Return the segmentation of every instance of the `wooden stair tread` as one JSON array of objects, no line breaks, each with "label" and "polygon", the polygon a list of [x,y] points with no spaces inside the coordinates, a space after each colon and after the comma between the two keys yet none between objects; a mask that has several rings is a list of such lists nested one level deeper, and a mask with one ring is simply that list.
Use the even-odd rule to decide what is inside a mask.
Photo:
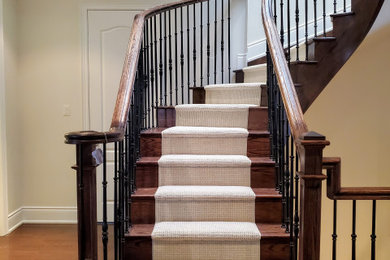
[{"label": "wooden stair tread", "polygon": [[[141,135],[153,136],[157,136],[160,137],[162,132],[163,131],[168,128],[159,127],[157,128],[153,128],[145,130],[141,132]],[[259,130],[248,130],[249,134],[249,136],[254,135],[258,136],[259,135],[266,136],[264,135],[269,135],[269,131]],[[264,109],[263,107],[262,109]]]},{"label": "wooden stair tread", "polygon": [[[267,166],[274,166],[275,164],[275,162],[271,159],[267,157],[249,157],[252,163],[252,166],[262,166],[260,165]],[[158,160],[161,158],[159,157],[142,157],[137,161],[137,165],[150,165],[154,166],[158,165]]]},{"label": "wooden stair tread", "polygon": [[[252,189],[256,196],[256,201],[260,200],[269,199],[275,199],[280,200],[282,196],[273,188],[252,188]],[[154,196],[158,188],[157,187],[153,187],[153,188],[138,188],[134,194],[132,194],[132,199],[135,200],[146,200],[153,199],[154,201]]]},{"label": "wooden stair tread", "polygon": [[352,12],[342,12],[329,15],[334,18],[341,17],[349,16],[354,15],[355,15],[355,12],[351,11]]},{"label": "wooden stair tread", "polygon": [[[284,231],[286,230],[282,228],[280,224],[257,223],[256,223],[257,226],[260,231],[262,238],[262,239],[273,238],[286,238],[288,239],[290,235]],[[128,233],[124,236],[131,238],[148,238],[151,236],[154,226],[154,224],[135,224],[130,228]]]}]

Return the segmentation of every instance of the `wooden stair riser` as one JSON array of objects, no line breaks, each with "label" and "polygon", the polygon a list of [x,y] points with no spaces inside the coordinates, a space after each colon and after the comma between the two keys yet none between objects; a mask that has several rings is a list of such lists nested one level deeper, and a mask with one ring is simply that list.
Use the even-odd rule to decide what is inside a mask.
[{"label": "wooden stair riser", "polygon": [[[152,260],[152,241],[151,237],[144,237],[142,238],[126,238],[125,242],[124,255],[124,259],[141,260]],[[289,249],[290,251],[289,242],[287,239],[282,239],[285,241],[280,241],[280,239],[266,239],[262,238],[260,244],[260,251],[261,259],[268,260],[285,260],[289,259]]]},{"label": "wooden stair riser", "polygon": [[[249,107],[248,124],[248,130],[268,131],[268,109],[265,107]],[[172,106],[168,107],[158,107],[158,127],[167,128],[172,127],[176,125],[176,112],[175,107]],[[262,102],[267,102],[267,97],[266,93],[264,98],[262,95]],[[265,85],[262,89],[262,92],[265,86],[264,92],[267,93]]]},{"label": "wooden stair riser", "polygon": [[321,62],[322,60],[327,58],[329,50],[331,53],[337,44],[337,40],[332,40],[334,41],[318,41],[312,42],[309,46],[309,52],[308,50],[309,56],[309,60],[311,60]]},{"label": "wooden stair riser", "polygon": [[[152,260],[152,244],[151,233],[153,229],[153,224],[149,226],[139,234],[132,236],[127,235],[125,238],[124,249],[124,259],[141,260]],[[260,243],[260,258],[266,260],[285,260],[289,259],[289,237],[279,226],[280,234],[274,235],[269,235],[265,233],[262,236]],[[259,228],[261,233],[263,231]]]},{"label": "wooden stair riser", "polygon": [[[258,163],[252,163],[251,170],[251,188],[271,188],[275,187],[275,167],[274,163],[268,163],[264,164]],[[158,187],[158,157],[155,157],[155,161],[153,163],[149,162],[144,162],[140,161],[137,163],[136,174],[136,184],[137,188],[147,188]]]},{"label": "wooden stair riser", "polygon": [[[269,134],[265,133],[257,134],[252,134],[250,133],[248,138],[247,149],[247,157],[269,157],[270,153]],[[141,134],[140,149],[141,157],[161,157],[161,134]]]},{"label": "wooden stair riser", "polygon": [[[281,198],[271,198],[264,197],[260,198],[256,198],[255,207],[255,218],[256,222],[267,223],[280,223],[282,218],[281,214],[282,210]],[[155,201],[154,197],[139,197],[133,196],[131,205],[132,221],[133,224],[151,224],[155,223]]]}]

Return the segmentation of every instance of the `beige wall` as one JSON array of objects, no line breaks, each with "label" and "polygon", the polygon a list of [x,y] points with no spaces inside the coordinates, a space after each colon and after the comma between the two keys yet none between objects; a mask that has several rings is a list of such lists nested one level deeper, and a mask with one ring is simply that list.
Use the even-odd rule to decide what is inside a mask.
[{"label": "beige wall", "polygon": [[[390,144],[390,115],[390,53],[389,49],[390,35],[390,24],[377,29],[366,38],[362,44],[310,108],[305,116],[310,129],[324,134],[332,144],[324,150],[325,156],[340,156],[342,160],[342,186],[390,186],[389,150]],[[358,202],[358,244],[357,244],[359,259],[370,259],[371,202]],[[351,251],[351,202],[340,202],[339,209],[339,245],[338,250],[340,259],[350,259]],[[390,218],[390,202],[378,202],[378,249],[378,259],[389,259],[390,255],[389,243],[390,239],[390,230],[387,223]],[[322,259],[330,259],[330,247],[332,227],[332,202],[324,196],[322,236]]]}]

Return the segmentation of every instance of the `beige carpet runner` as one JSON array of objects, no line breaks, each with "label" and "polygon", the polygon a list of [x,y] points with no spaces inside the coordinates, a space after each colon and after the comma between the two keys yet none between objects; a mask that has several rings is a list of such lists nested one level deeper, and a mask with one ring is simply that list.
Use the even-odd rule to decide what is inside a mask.
[{"label": "beige carpet runner", "polygon": [[176,126],[162,131],[162,155],[159,161],[159,187],[155,195],[155,206],[156,222],[152,235],[154,260],[233,260],[260,259],[260,233],[255,223],[255,195],[250,186],[250,170],[251,162],[247,156],[248,120],[249,106],[259,105],[261,89],[261,85],[256,83],[246,84],[215,85],[206,87],[206,104],[198,105],[180,105],[176,107]]}]

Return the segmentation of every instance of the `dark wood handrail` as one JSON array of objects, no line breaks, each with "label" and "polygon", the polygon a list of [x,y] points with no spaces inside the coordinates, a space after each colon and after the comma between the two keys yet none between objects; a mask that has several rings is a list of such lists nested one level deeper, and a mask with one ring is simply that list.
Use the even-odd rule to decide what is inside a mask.
[{"label": "dark wood handrail", "polygon": [[69,144],[103,143],[107,143],[119,141],[123,139],[131,101],[131,93],[132,95],[137,69],[137,65],[142,41],[144,24],[146,19],[154,15],[177,8],[193,4],[208,1],[206,0],[183,0],[176,2],[158,6],[147,10],[135,16],[133,23],[122,73],[115,106],[110,128],[108,132],[86,131],[71,132],[65,135],[65,142]]},{"label": "dark wood handrail", "polygon": [[338,157],[323,157],[323,168],[327,170],[327,198],[334,200],[390,200],[390,187],[341,187],[341,159]]},{"label": "dark wood handrail", "polygon": [[274,22],[274,19],[271,8],[271,0],[262,0],[262,16],[264,29],[266,34],[270,52],[273,62],[276,75],[278,81],[281,94],[294,139],[298,141],[304,134],[308,132],[308,128],[305,122],[302,110],[288,66],[286,61],[284,49],[281,43],[279,34]]}]

